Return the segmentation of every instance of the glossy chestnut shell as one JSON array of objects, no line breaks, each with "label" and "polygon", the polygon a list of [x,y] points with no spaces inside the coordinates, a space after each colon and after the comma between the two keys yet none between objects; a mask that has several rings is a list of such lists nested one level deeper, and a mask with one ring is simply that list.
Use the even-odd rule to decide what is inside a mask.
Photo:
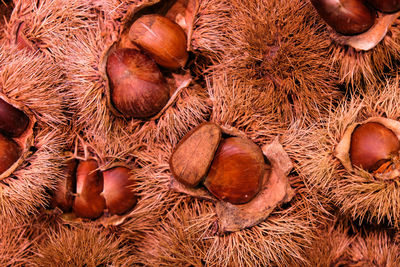
[{"label": "glossy chestnut shell", "polygon": [[165,17],[155,14],[143,16],[136,20],[131,26],[129,33],[129,37],[132,42],[136,44],[149,54],[160,65],[167,68],[174,69],[184,67],[188,59],[187,44],[187,40],[186,35],[182,28],[179,25]]},{"label": "glossy chestnut shell", "polygon": [[243,204],[248,202],[255,197],[260,190],[262,185],[265,168],[265,164],[263,154],[260,148],[251,141],[237,137],[231,137],[226,139],[222,140],[217,150],[204,184],[209,191],[218,199],[229,202],[233,204]]},{"label": "glossy chestnut shell", "polygon": [[356,35],[364,32],[371,28],[374,23],[376,14],[374,11],[364,4],[362,0],[311,0],[311,2],[316,9],[320,16],[325,20],[328,25],[332,27],[335,31],[344,35]]},{"label": "glossy chestnut shell", "polygon": [[20,157],[22,152],[22,150],[18,144],[16,142],[1,134],[0,135],[0,174],[4,172],[10,168]]},{"label": "glossy chestnut shell", "polygon": [[110,214],[121,215],[129,211],[136,205],[137,201],[137,197],[135,192],[133,191],[134,181],[130,179],[130,174],[131,170],[125,167],[115,167],[110,169],[103,172],[104,182],[103,196],[104,196],[106,202],[106,206]]},{"label": "glossy chestnut shell", "polygon": [[351,135],[350,156],[352,165],[368,171],[373,171],[379,168],[384,163],[390,160],[393,155],[397,155],[400,148],[400,144],[399,140],[392,130],[379,123],[373,122],[368,122],[358,126]]},{"label": "glossy chestnut shell", "polygon": [[365,0],[376,9],[383,12],[392,13],[400,10],[400,0]]},{"label": "glossy chestnut shell", "polygon": [[169,89],[160,71],[155,63],[147,56],[134,49],[128,49],[124,48],[115,50],[108,56],[106,68],[110,83],[112,105],[125,117],[143,118],[147,118],[159,113],[169,100]]},{"label": "glossy chestnut shell", "polygon": [[76,173],[76,192],[77,194],[73,206],[73,212],[79,217],[91,219],[95,219],[101,216],[105,208],[105,202],[104,198],[100,195],[103,190],[103,177],[101,173],[98,169],[98,165],[96,160],[91,159],[89,160],[79,162]]}]

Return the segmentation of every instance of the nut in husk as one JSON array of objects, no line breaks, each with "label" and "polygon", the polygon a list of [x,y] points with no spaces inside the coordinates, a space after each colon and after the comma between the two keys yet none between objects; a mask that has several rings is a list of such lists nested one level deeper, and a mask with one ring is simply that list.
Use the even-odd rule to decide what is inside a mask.
[{"label": "nut in husk", "polygon": [[172,174],[178,181],[190,187],[196,187],[204,178],[207,174],[221,139],[221,130],[219,126],[213,123],[203,123],[188,133],[179,143],[175,149],[170,159],[169,163]]},{"label": "nut in husk", "polygon": [[129,37],[132,42],[136,44],[145,51],[160,65],[167,68],[174,69],[184,67],[188,59],[187,45],[186,35],[182,28],[179,25],[165,17],[156,14],[144,15],[138,19],[130,26]]},{"label": "nut in husk", "polygon": [[34,140],[33,131],[36,120],[35,116],[25,107],[19,103],[6,97],[5,95],[0,94],[0,125],[1,145],[3,146],[1,160],[0,158],[1,163],[0,180],[1,180],[7,177],[24,162],[25,158],[31,153],[30,150]]},{"label": "nut in husk", "polygon": [[106,207],[109,213],[113,215],[121,215],[133,209],[137,202],[137,198],[136,194],[133,190],[134,182],[131,178],[131,171],[129,168],[118,166],[109,169],[103,172],[104,182],[104,186],[102,194],[106,202]]},{"label": "nut in husk", "polygon": [[311,0],[311,2],[314,6],[319,14],[326,22],[329,25],[337,32],[344,35],[356,35],[364,32],[371,28],[374,23],[375,19],[375,12],[367,6],[360,0]]},{"label": "nut in husk", "polygon": [[[262,151],[251,141],[246,139],[245,134],[235,129],[224,127],[220,127],[224,136],[229,136],[222,140],[217,151],[225,151],[224,142],[228,139],[228,148],[227,157],[228,161],[239,160],[233,164],[228,164],[220,169],[215,165],[215,170],[211,171],[212,166],[207,173],[205,183],[211,190],[209,191],[203,187],[194,187],[188,186],[176,179],[175,175],[171,177],[171,189],[177,192],[184,193],[202,199],[212,201],[216,203],[216,212],[219,218],[220,224],[222,232],[238,231],[256,225],[266,219],[276,207],[282,203],[289,202],[293,196],[294,192],[289,183],[287,176],[293,167],[292,162],[277,139],[269,145],[264,146]],[[192,131],[186,140],[190,140],[189,144],[196,144]],[[215,175],[208,183],[207,180],[212,172],[219,173],[221,176]],[[242,184],[241,178],[247,179],[252,183],[243,182]],[[270,163],[264,163],[264,156],[268,158]],[[248,202],[244,204],[236,204],[230,203],[224,200],[239,203]],[[242,159],[247,162],[247,165],[238,162]],[[212,165],[218,157],[216,151]],[[224,177],[224,172],[232,174]],[[231,181],[229,176],[233,176],[235,180]],[[206,142],[206,137],[204,140],[200,137],[201,142]],[[255,175],[250,177],[250,172]],[[223,154],[220,161],[224,159]],[[217,180],[222,176],[222,180]]]},{"label": "nut in husk", "polygon": [[107,73],[110,84],[112,105],[125,117],[146,118],[156,114],[161,111],[168,101],[169,97],[169,88],[157,66],[150,58],[136,50],[132,49],[116,49],[108,56],[107,63]]},{"label": "nut in husk", "polygon": [[335,150],[335,155],[346,169],[351,172],[358,168],[362,169],[373,174],[375,178],[382,179],[393,179],[399,176],[399,172],[400,164],[399,159],[400,141],[400,123],[394,120],[380,117],[373,117],[361,123],[356,123],[348,126],[341,140]]}]

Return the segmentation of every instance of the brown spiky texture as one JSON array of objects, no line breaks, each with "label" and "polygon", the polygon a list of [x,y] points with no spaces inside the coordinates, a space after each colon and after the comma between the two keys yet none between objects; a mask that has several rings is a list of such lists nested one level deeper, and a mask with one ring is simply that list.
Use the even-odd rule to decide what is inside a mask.
[{"label": "brown spiky texture", "polygon": [[15,39],[14,33],[15,27],[22,22],[24,23],[23,32],[24,36],[37,48],[51,57],[63,52],[63,44],[65,37],[73,36],[75,32],[97,23],[97,16],[96,12],[100,10],[108,10],[109,3],[106,1],[96,1],[74,0],[70,1],[60,0],[47,0],[35,1],[17,0],[15,9],[11,17],[10,22],[7,28],[7,37],[11,40]]},{"label": "brown spiky texture", "polygon": [[256,108],[270,110],[275,113],[278,121],[289,123],[295,118],[301,118],[305,115],[311,121],[318,119],[334,101],[340,99],[342,95],[337,86],[337,75],[331,69],[331,63],[327,60],[330,42],[329,38],[321,38],[322,28],[316,26],[317,16],[309,16],[312,11],[312,6],[302,0],[290,1],[277,0],[271,1],[227,1],[230,7],[229,14],[220,18],[214,18],[223,30],[219,35],[226,36],[231,40],[221,43],[220,51],[224,52],[221,62],[214,68],[227,75],[227,79],[233,83],[240,81],[245,83],[250,95],[257,100]]},{"label": "brown spiky texture", "polygon": [[7,21],[9,20],[14,7],[14,5],[13,1],[9,0],[4,0],[0,1],[0,40],[1,42],[4,36],[4,32],[6,25]]},{"label": "brown spiky texture", "polygon": [[[149,237],[144,239],[144,246],[140,248],[139,255],[142,264],[153,266],[169,266],[174,265],[185,266],[206,264],[212,266],[259,266],[271,265],[286,266],[291,262],[304,262],[304,248],[312,241],[315,224],[315,203],[300,177],[295,174],[291,175],[290,180],[292,186],[298,192],[289,204],[274,211],[268,219],[256,226],[245,230],[220,236],[218,229],[218,220],[213,203],[197,200],[181,194],[169,193],[170,173],[168,160],[176,144],[164,142],[158,146],[153,146],[148,158],[141,171],[148,170],[143,177],[143,181],[147,181],[146,190],[148,197],[163,199],[164,214],[158,227]],[[213,106],[211,120],[223,126],[233,126],[245,133],[260,146],[271,141],[281,132],[281,140],[285,149],[296,149],[296,125],[288,129],[274,120],[274,115],[257,107],[257,100],[249,94],[245,83],[236,82],[235,87],[229,87],[226,77],[214,78],[213,83],[209,82],[209,91]]]},{"label": "brown spiky texture", "polygon": [[37,120],[34,132],[34,152],[28,156],[23,164],[18,167],[11,176],[1,181],[0,186],[0,214],[10,219],[24,220],[39,207],[47,205],[47,196],[46,189],[51,188],[60,175],[61,158],[59,153],[65,141],[64,132],[60,129],[66,126],[66,119],[63,113],[63,96],[65,89],[62,70],[52,63],[48,58],[9,48],[0,47],[0,85],[3,94],[12,100],[23,105],[33,113]]},{"label": "brown spiky texture", "polygon": [[129,246],[124,246],[125,242],[121,238],[117,237],[105,229],[99,228],[92,226],[84,226],[76,227],[75,226],[68,228],[66,227],[57,232],[53,231],[49,231],[46,239],[38,243],[34,248],[34,254],[31,259],[32,266],[128,266],[124,264],[131,264],[131,257],[129,254]]},{"label": "brown spiky texture", "polygon": [[333,152],[348,126],[354,123],[361,122],[373,116],[380,116],[396,120],[400,120],[400,112],[396,100],[400,95],[398,78],[382,88],[364,95],[363,99],[354,96],[350,101],[344,102],[334,111],[322,119],[320,123],[308,129],[308,133],[298,140],[299,153],[297,160],[300,164],[299,172],[304,178],[309,186],[314,192],[327,198],[332,203],[339,207],[340,211],[353,219],[378,223],[385,222],[398,228],[400,221],[400,209],[398,180],[384,181],[375,179],[367,172],[359,170],[349,173],[334,156]]},{"label": "brown spiky texture", "polygon": [[[385,73],[389,70],[395,70],[400,59],[400,41],[400,21],[398,18],[388,30],[388,32],[384,38],[376,47],[369,51],[356,51],[354,48],[337,44],[333,40],[330,49],[330,60],[333,67],[338,70],[340,81],[355,90],[375,90],[376,84],[384,82],[386,76]],[[326,24],[321,20],[318,25]],[[317,13],[314,9],[313,13]]]},{"label": "brown spiky texture", "polygon": [[381,230],[375,229],[369,230],[363,229],[359,229],[354,232],[351,226],[342,221],[336,221],[329,224],[319,230],[317,237],[307,251],[307,258],[309,262],[309,266],[392,266],[398,266],[400,258],[399,253],[400,248],[394,241],[391,233],[382,229]]},{"label": "brown spiky texture", "polygon": [[29,230],[25,224],[14,224],[4,218],[0,218],[0,266],[27,266],[29,263],[28,255],[29,256],[31,252],[31,248],[32,240],[29,239],[30,235]]},{"label": "brown spiky texture", "polygon": [[95,27],[89,27],[80,31],[70,38],[65,48],[65,53],[59,56],[60,61],[66,71],[67,77],[72,89],[70,93],[73,97],[71,105],[75,110],[73,121],[76,132],[83,131],[87,139],[93,139],[92,143],[95,148],[114,158],[118,156],[121,160],[125,160],[133,155],[137,149],[145,143],[150,144],[169,140],[176,143],[183,133],[209,116],[210,109],[206,90],[199,85],[193,84],[181,92],[174,105],[167,110],[157,121],[147,121],[119,118],[113,115],[107,106],[105,95],[106,85],[98,68],[99,62],[109,43],[101,34],[101,23]]}]

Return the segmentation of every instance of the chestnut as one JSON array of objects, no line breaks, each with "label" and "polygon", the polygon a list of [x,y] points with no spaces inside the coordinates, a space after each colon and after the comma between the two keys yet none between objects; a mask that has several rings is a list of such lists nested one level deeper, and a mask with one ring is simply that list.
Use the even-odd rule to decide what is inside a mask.
[{"label": "chestnut", "polygon": [[352,134],[350,148],[350,157],[352,165],[368,171],[374,171],[380,167],[384,163],[390,160],[393,156],[397,155],[400,148],[400,144],[399,140],[392,130],[377,122],[368,122],[358,126]]},{"label": "chestnut", "polygon": [[7,135],[11,137],[18,137],[23,134],[27,127],[29,123],[29,119],[27,115],[22,111],[16,108],[12,105],[7,102],[2,98],[0,98],[0,131]]},{"label": "chestnut", "polygon": [[97,161],[93,159],[88,160],[80,161],[77,168],[76,175],[76,195],[73,206],[73,212],[79,217],[91,219],[95,219],[101,216],[105,207],[105,200],[101,194],[103,190],[103,177],[101,173],[98,169],[98,165]]},{"label": "chestnut", "polygon": [[78,160],[74,159],[68,160],[64,169],[65,179],[59,180],[53,193],[53,196],[51,200],[51,205],[53,208],[58,207],[64,212],[69,212],[72,208],[74,199],[73,195],[74,191],[74,187],[76,183],[76,175]]},{"label": "chestnut", "polygon": [[219,144],[221,137],[221,130],[219,126],[213,123],[203,123],[187,134],[185,136],[178,144],[170,159],[169,163],[172,174],[178,181],[189,187],[195,187],[203,180],[207,173]]},{"label": "chestnut", "polygon": [[371,28],[374,23],[375,19],[376,13],[364,4],[362,0],[311,0],[311,2],[316,9],[320,16],[325,20],[328,25],[332,27],[335,31],[344,35],[356,35],[364,32]]},{"label": "chestnut", "polygon": [[132,187],[134,185],[134,181],[130,179],[130,175],[131,169],[124,167],[114,167],[103,172],[104,182],[104,187],[102,195],[104,196],[106,202],[106,206],[110,214],[121,215],[131,210],[135,206],[137,202],[137,198],[135,193]]},{"label": "chestnut", "polygon": [[400,10],[400,0],[365,0],[376,9],[383,12],[392,13]]},{"label": "chestnut", "polygon": [[248,202],[254,198],[260,190],[262,185],[265,168],[264,156],[260,148],[251,141],[237,137],[231,137],[222,140],[217,150],[204,184],[209,191],[218,199],[229,202],[233,204],[243,204]]},{"label": "chestnut", "polygon": [[131,25],[129,32],[129,36],[130,40],[152,56],[153,59],[161,66],[172,69],[177,69],[185,66],[188,59],[187,44],[187,40],[185,32],[179,25],[167,18],[156,14],[142,16]]},{"label": "chestnut", "polygon": [[14,141],[1,134],[0,135],[0,174],[3,173],[9,169],[13,164],[17,162],[21,155],[22,151],[22,150],[18,144]]},{"label": "chestnut", "polygon": [[147,118],[159,113],[169,100],[169,89],[163,76],[155,63],[147,56],[136,50],[124,48],[115,50],[108,56],[106,68],[108,77],[110,81],[111,97],[112,104],[120,113],[126,117],[143,118]]}]

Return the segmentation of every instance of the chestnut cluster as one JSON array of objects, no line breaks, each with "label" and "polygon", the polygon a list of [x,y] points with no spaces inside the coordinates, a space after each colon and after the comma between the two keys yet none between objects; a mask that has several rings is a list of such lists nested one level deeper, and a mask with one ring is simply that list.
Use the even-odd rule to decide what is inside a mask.
[{"label": "chestnut cluster", "polygon": [[18,161],[22,154],[22,146],[17,142],[27,129],[30,121],[29,117],[22,111],[9,103],[2,98],[0,98],[0,165],[0,174],[1,174],[8,170],[13,165]]},{"label": "chestnut cluster", "polygon": [[111,91],[111,99],[113,107],[125,117],[130,117],[142,119],[157,115],[167,103],[170,97],[170,89],[158,66],[166,68],[170,70],[176,70],[185,66],[188,58],[186,35],[182,28],[179,25],[165,17],[155,14],[142,16],[133,23],[129,30],[129,40],[140,49],[128,48],[117,48],[108,55],[106,69]]},{"label": "chestnut cluster", "polygon": [[330,26],[337,32],[346,35],[355,35],[363,33],[372,27],[375,22],[376,14],[376,10],[387,13],[392,13],[400,10],[400,0],[311,0],[311,2],[319,14],[326,22]]},{"label": "chestnut cluster", "polygon": [[381,124],[376,122],[368,122],[358,126],[353,132],[351,136],[350,151],[350,159],[353,166],[358,167],[370,172],[380,172],[386,170],[381,167],[387,166],[397,159],[398,159],[400,147],[400,141],[393,131]]},{"label": "chestnut cluster", "polygon": [[54,193],[51,204],[53,208],[58,207],[64,212],[69,212],[72,210],[76,216],[89,219],[95,219],[103,215],[104,212],[110,215],[121,215],[129,211],[136,205],[137,201],[136,195],[132,190],[134,183],[130,178],[130,169],[122,166],[114,167],[104,171],[100,171],[97,161],[93,159],[82,160],[70,159],[67,163],[65,171],[66,177],[65,181],[60,181]]},{"label": "chestnut cluster", "polygon": [[[203,123],[186,135],[178,144],[170,159],[170,168],[173,175],[179,182],[189,187],[194,188],[203,185],[218,199],[224,201],[237,205],[247,203],[253,199],[261,189],[263,181],[265,169],[264,157],[260,148],[255,144],[249,140],[238,137],[232,137],[222,138],[222,133],[220,127],[213,123]],[[197,155],[194,159],[192,155]]]}]

